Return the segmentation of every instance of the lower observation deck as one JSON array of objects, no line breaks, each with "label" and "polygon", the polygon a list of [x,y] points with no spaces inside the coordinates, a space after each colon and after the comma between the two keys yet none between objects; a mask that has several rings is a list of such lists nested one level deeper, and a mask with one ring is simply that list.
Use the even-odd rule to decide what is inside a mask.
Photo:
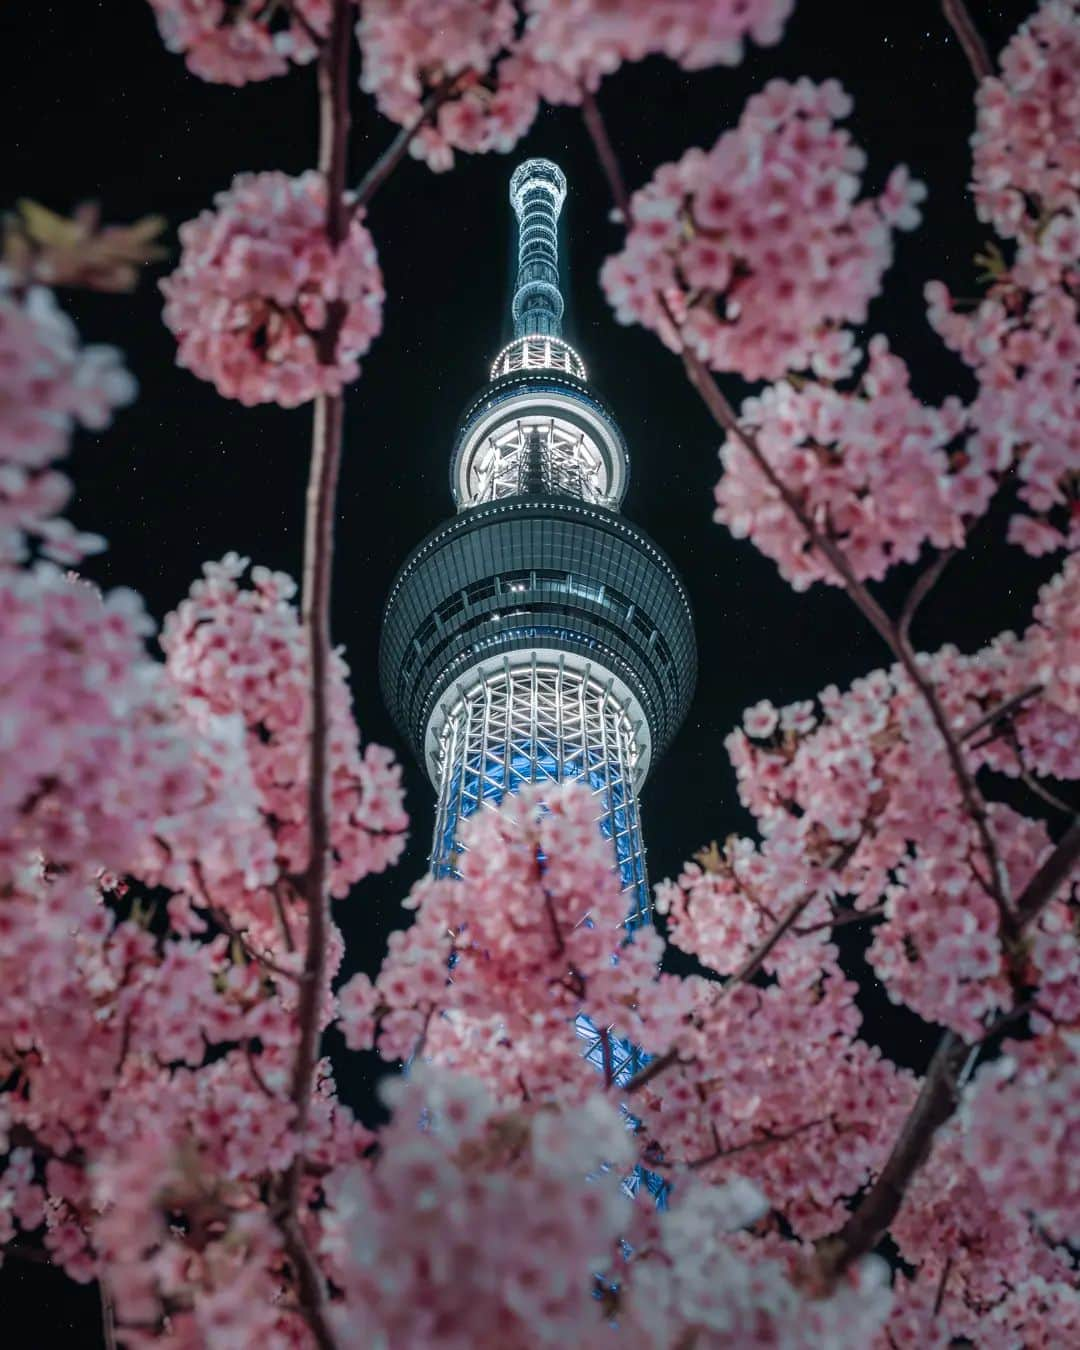
[{"label": "lower observation deck", "polygon": [[686,594],[668,559],[646,535],[613,511],[565,498],[514,497],[470,508],[434,531],[413,553],[395,580],[384,614],[379,674],[384,696],[398,726],[438,786],[440,775],[438,732],[451,703],[476,682],[477,673],[508,660],[516,667],[541,650],[547,663],[563,654],[575,669],[591,669],[608,684],[635,726],[635,780],[642,781],[651,758],[663,750],[684,717],[694,685],[696,662],[692,617]]}]

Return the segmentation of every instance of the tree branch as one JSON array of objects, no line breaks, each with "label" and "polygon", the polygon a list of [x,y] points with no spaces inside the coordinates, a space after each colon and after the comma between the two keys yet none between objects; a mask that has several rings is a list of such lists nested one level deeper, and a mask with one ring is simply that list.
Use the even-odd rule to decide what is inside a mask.
[{"label": "tree branch", "polygon": [[[304,966],[297,1007],[298,1038],[290,1086],[298,1150],[281,1180],[277,1218],[297,1279],[298,1295],[307,1321],[320,1350],[335,1350],[336,1342],[329,1321],[325,1282],[298,1218],[306,1140],[321,1031],[320,1018],[326,983],[330,923],[328,889],[330,842],[329,722],[330,622],[334,512],[342,446],[343,400],[340,395],[319,397],[315,404],[312,452],[306,503],[302,599],[302,623],[308,655],[308,750],[307,779],[308,859],[299,889],[308,917]],[[335,0],[330,33],[319,59],[319,168],[326,180],[328,240],[335,249],[344,240],[350,223],[345,191],[349,129],[350,0]],[[344,310],[342,303],[331,303],[318,344],[320,361],[334,361]]]},{"label": "tree branch", "polygon": [[726,1148],[718,1148],[711,1154],[694,1160],[686,1164],[688,1170],[699,1170],[714,1162],[744,1153],[760,1151],[782,1143],[787,1142],[814,1127],[828,1123],[829,1117],[819,1117],[804,1122],[783,1133],[776,1133],[766,1130],[763,1135]]},{"label": "tree branch", "polygon": [[908,641],[911,624],[920,605],[940,578],[948,564],[959,552],[955,547],[940,552],[932,563],[920,574],[905,600],[898,625],[899,634],[904,641]]},{"label": "tree branch", "polygon": [[390,144],[365,174],[352,197],[350,210],[353,214],[365,208],[376,193],[399,165],[419,131],[432,120],[439,107],[454,93],[458,82],[457,78],[444,80],[432,90],[424,101],[419,115],[412,124],[399,130]]},{"label": "tree branch", "polygon": [[1055,897],[1059,889],[1068,879],[1080,859],[1080,817],[1076,817],[1055,848],[1028,883],[1017,902],[1018,919],[1021,927],[1027,927]]},{"label": "tree branch", "polygon": [[956,735],[961,744],[972,738],[985,728],[992,725],[1016,712],[1022,703],[1042,692],[1042,684],[1033,684],[989,711],[968,727]]},{"label": "tree branch", "polygon": [[[989,885],[998,910],[1002,936],[1008,941],[1015,937],[1016,925],[1008,894],[1008,878],[990,827],[984,799],[966,762],[959,741],[951,727],[933,683],[923,673],[905,633],[895,624],[855,574],[843,550],[818,528],[795,493],[788,488],[764,454],[755,436],[743,427],[709,371],[692,351],[684,347],[681,354],[688,378],[719,425],[743,444],[755,463],[803,529],[810,544],[830,562],[854,602],[889,647],[924,700],[944,745],[965,809],[975,827],[989,867]],[[916,605],[921,597],[920,584],[924,582],[923,595],[938,577],[932,566],[928,579],[924,573],[913,593]]]},{"label": "tree branch", "polygon": [[602,169],[605,175],[617,211],[624,225],[629,228],[632,222],[632,212],[629,197],[618,160],[611,143],[601,112],[594,95],[586,88],[583,92],[582,112],[585,125],[592,140]]},{"label": "tree branch", "polygon": [[942,0],[942,11],[955,34],[977,81],[992,75],[993,67],[982,39],[963,0]]},{"label": "tree branch", "polygon": [[[958,1104],[958,1079],[971,1048],[954,1033],[947,1032],[939,1044],[916,1101],[877,1180],[841,1230],[818,1244],[819,1261],[827,1280],[833,1280],[861,1256],[874,1249],[897,1213],[911,1179],[927,1158],[936,1132],[950,1119]],[[1030,881],[1017,902],[1017,922],[1020,930],[1032,922],[1055,896],[1080,860],[1080,821],[1078,817]],[[992,1036],[999,1028],[1000,1020],[987,1034]]]}]

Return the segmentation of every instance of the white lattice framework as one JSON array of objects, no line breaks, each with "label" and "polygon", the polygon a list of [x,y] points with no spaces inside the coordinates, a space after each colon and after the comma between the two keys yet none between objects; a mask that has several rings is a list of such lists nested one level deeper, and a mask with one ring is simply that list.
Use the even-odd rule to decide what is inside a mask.
[{"label": "white lattice framework", "polygon": [[514,340],[499,352],[492,365],[490,375],[491,380],[522,370],[551,369],[563,371],[583,380],[587,378],[585,365],[579,354],[565,341],[557,337],[528,336]]},{"label": "white lattice framework", "polygon": [[504,665],[467,689],[448,707],[439,736],[439,792],[432,862],[436,875],[460,875],[460,824],[483,805],[497,807],[506,792],[517,792],[524,784],[582,781],[593,791],[599,829],[612,842],[613,864],[629,897],[629,919],[634,923],[647,910],[648,898],[635,780],[639,750],[635,726],[628,711],[611,686],[584,670],[571,669],[563,662],[547,664],[533,660],[521,666]]},{"label": "white lattice framework", "polygon": [[471,456],[466,503],[472,505],[518,495],[522,492],[530,440],[533,432],[538,433],[546,487],[553,493],[572,496],[592,504],[607,505],[613,504],[605,492],[608,476],[600,449],[588,433],[568,420],[544,414],[526,415],[497,427]]}]

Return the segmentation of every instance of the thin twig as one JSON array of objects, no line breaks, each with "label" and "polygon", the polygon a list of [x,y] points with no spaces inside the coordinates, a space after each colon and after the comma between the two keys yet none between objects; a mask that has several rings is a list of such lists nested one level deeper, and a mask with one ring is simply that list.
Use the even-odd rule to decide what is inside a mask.
[{"label": "thin twig", "polygon": [[102,1337],[106,1350],[117,1350],[115,1311],[113,1299],[103,1276],[99,1275],[98,1282],[99,1297],[101,1309]]},{"label": "thin twig", "polygon": [[944,1300],[945,1293],[953,1262],[953,1257],[951,1252],[945,1263],[936,1293],[931,1317],[936,1318],[940,1313]]},{"label": "thin twig", "polygon": [[709,371],[692,351],[684,347],[681,356],[689,379],[720,426],[743,444],[755,463],[803,529],[809,543],[827,559],[842,580],[852,600],[884,640],[924,700],[944,745],[964,806],[975,827],[989,867],[990,884],[999,915],[999,926],[1006,941],[1015,937],[1015,918],[1009,900],[1007,874],[990,826],[986,805],[934,686],[924,674],[907,639],[859,579],[842,549],[826,534],[822,534],[800,500],[781,479],[753,435],[741,423]]},{"label": "thin twig", "polygon": [[1017,764],[1019,779],[1030,791],[1047,805],[1072,819],[1077,815],[1077,810],[1040,783],[1024,762],[1023,751],[1015,728],[1010,725],[1006,730],[1006,737]]},{"label": "thin twig", "polygon": [[611,1087],[614,1081],[610,1033],[608,1029],[601,1029],[600,1034],[604,1080],[605,1089]]},{"label": "thin twig", "polygon": [[275,1099],[277,1095],[270,1089],[258,1067],[256,1058],[249,1038],[244,1047],[246,1059],[253,1079],[262,1093],[270,1099]]},{"label": "thin twig", "polygon": [[457,78],[444,80],[429,93],[422,105],[420,115],[409,125],[400,129],[391,142],[365,174],[351,198],[350,210],[354,215],[367,207],[374,196],[399,165],[416,136],[427,123],[431,121],[441,105],[454,93],[458,83]]},{"label": "thin twig", "polygon": [[[326,1285],[298,1218],[305,1159],[304,1153],[320,1040],[320,1017],[326,982],[330,924],[328,890],[330,843],[329,721],[330,619],[334,512],[342,446],[343,398],[323,395],[316,400],[305,520],[302,619],[308,659],[308,749],[307,778],[308,858],[299,889],[307,911],[306,949],[297,1010],[299,1033],[290,1085],[297,1149],[291,1165],[281,1180],[276,1215],[297,1280],[298,1294],[306,1319],[320,1350],[334,1350],[336,1341],[330,1325]],[[331,246],[337,248],[346,236],[350,220],[345,191],[349,129],[349,77],[351,0],[335,0],[329,37],[320,55],[318,75],[320,115],[319,167],[326,180],[327,205],[326,232]],[[344,314],[341,303],[330,304],[318,345],[320,361],[333,362]]]},{"label": "thin twig", "polygon": [[[877,1179],[839,1232],[818,1244],[819,1261],[827,1279],[835,1278],[855,1261],[874,1248],[895,1217],[910,1182],[928,1155],[936,1132],[950,1119],[958,1104],[958,1082],[971,1048],[953,1032],[947,1032],[940,1042],[915,1103]],[[1021,930],[1035,919],[1069,878],[1080,859],[1080,818],[1076,820],[1029,882],[1017,901],[1017,922]],[[993,1035],[1005,1024],[1000,1018],[986,1034]]]},{"label": "thin twig", "polygon": [[629,228],[632,223],[632,212],[629,197],[618,160],[611,143],[602,114],[593,94],[585,88],[583,93],[582,106],[583,118],[609,186],[616,209],[623,223]]},{"label": "thin twig", "polygon": [[1060,886],[1068,880],[1080,859],[1080,817],[1076,817],[1053,851],[1031,879],[1017,901],[1018,918],[1021,927],[1025,927],[1053,900]]},{"label": "thin twig", "polygon": [[630,1079],[622,1090],[625,1094],[630,1094],[641,1089],[654,1079],[664,1072],[678,1061],[678,1051],[673,1048],[652,1059]]},{"label": "thin twig", "polygon": [[714,1162],[746,1152],[763,1150],[781,1143],[787,1142],[814,1127],[827,1123],[829,1117],[819,1117],[802,1123],[788,1131],[778,1134],[767,1131],[764,1135],[726,1148],[718,1148],[711,1154],[685,1164],[689,1170],[698,1170]]},{"label": "thin twig", "polygon": [[954,32],[977,80],[981,80],[993,74],[993,67],[982,39],[963,0],[942,0],[942,8],[944,15]]},{"label": "thin twig", "polygon": [[957,739],[964,744],[985,728],[992,725],[1016,712],[1021,704],[1040,693],[1044,687],[1040,684],[1033,684],[990,710],[965,729],[957,734]]},{"label": "thin twig", "polygon": [[795,928],[792,932],[801,937],[828,929],[853,925],[864,922],[874,922],[885,917],[887,913],[887,905],[881,904],[868,910],[862,911],[846,911],[834,914],[829,918],[808,926]]},{"label": "thin twig", "polygon": [[958,551],[955,547],[941,551],[934,560],[918,577],[905,600],[898,624],[899,633],[904,640],[908,640],[911,624],[920,605],[940,578],[948,564],[956,555]]},{"label": "thin twig", "polygon": [[235,941],[249,960],[265,969],[269,973],[298,983],[304,978],[301,973],[278,964],[274,959],[260,952],[252,946],[244,931],[235,926],[225,911],[220,908],[210,896],[201,863],[195,859],[192,864],[193,875],[204,905],[211,917],[231,940]]}]

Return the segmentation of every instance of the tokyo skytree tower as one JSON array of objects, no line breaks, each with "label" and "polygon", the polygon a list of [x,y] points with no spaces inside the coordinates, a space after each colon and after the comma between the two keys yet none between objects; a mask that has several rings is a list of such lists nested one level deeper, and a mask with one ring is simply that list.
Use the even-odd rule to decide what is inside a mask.
[{"label": "tokyo skytree tower", "polygon": [[[612,843],[612,860],[627,894],[628,924],[642,922],[650,908],[637,792],[684,718],[696,679],[696,652],[691,610],[682,583],[660,548],[619,513],[629,477],[629,452],[612,412],[587,382],[583,358],[563,339],[557,222],[567,192],[564,173],[548,159],[529,159],[511,177],[510,198],[518,223],[518,274],[512,304],[514,338],[493,360],[489,382],[466,406],[450,459],[450,487],[458,513],[416,546],[394,581],[384,612],[379,673],[387,706],[431,778],[439,802],[430,861],[435,875],[459,875],[463,858],[459,835],[463,819],[526,784],[579,780],[594,794],[598,827]],[[626,1044],[617,1077],[631,1073],[636,1052]],[[578,1033],[596,1036],[586,1018]]]}]

